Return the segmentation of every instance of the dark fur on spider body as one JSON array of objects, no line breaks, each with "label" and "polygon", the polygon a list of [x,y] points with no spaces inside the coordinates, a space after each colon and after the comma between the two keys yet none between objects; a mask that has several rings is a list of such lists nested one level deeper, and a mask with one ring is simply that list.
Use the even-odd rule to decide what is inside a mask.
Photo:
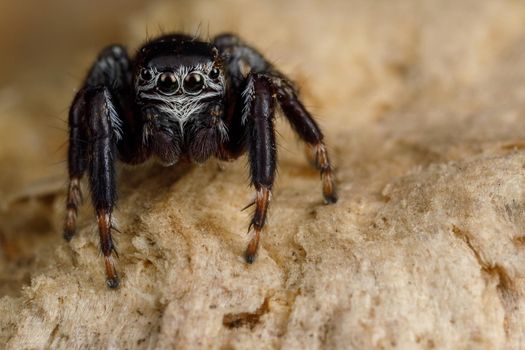
[{"label": "dark fur on spider body", "polygon": [[248,152],[251,180],[256,193],[254,202],[255,210],[250,225],[252,236],[245,254],[247,262],[253,263],[258,247],[260,234],[265,222],[276,171],[276,147],[274,125],[274,112],[278,104],[300,138],[311,148],[312,160],[321,173],[325,203],[334,203],[337,199],[332,171],[321,130],[299,99],[296,89],[290,80],[272,66],[261,54],[234,35],[228,34],[219,35],[209,42],[178,34],[163,36],[148,42],[138,50],[134,58],[130,58],[122,46],[110,46],[102,51],[90,70],[84,84],[75,96],[69,112],[69,136],[68,167],[70,180],[68,193],[64,237],[69,241],[75,233],[77,212],[81,201],[80,180],[86,171],[89,175],[89,187],[98,222],[101,249],[104,256],[107,284],[111,288],[118,288],[119,282],[113,259],[115,249],[112,237],[111,215],[116,202],[115,163],[117,159],[125,163],[139,164],[153,157],[168,166],[183,160],[201,163],[213,156],[221,160],[232,160]]}]

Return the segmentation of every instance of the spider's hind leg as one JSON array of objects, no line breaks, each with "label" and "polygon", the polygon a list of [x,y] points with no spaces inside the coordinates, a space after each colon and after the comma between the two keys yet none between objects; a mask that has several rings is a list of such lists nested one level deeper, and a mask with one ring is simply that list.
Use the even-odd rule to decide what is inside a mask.
[{"label": "spider's hind leg", "polygon": [[333,171],[326,147],[323,141],[324,137],[320,128],[301,102],[293,86],[285,79],[281,77],[274,77],[274,84],[277,89],[277,98],[282,109],[286,117],[295,131],[299,136],[308,146],[308,154],[313,165],[320,171],[322,182],[323,195],[325,203],[329,204],[336,203],[338,199]]}]

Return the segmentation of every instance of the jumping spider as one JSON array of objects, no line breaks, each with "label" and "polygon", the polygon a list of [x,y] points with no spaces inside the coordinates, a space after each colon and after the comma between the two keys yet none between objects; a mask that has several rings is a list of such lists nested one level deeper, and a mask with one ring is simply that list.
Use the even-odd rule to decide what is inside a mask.
[{"label": "jumping spider", "polygon": [[231,34],[219,35],[209,42],[200,40],[181,34],[164,35],[148,42],[140,48],[132,60],[124,47],[115,45],[105,48],[92,66],[82,87],[75,96],[69,111],[69,144],[68,157],[69,183],[64,238],[69,241],[75,233],[77,213],[81,200],[80,180],[87,169],[92,201],[97,215],[101,249],[104,257],[108,288],[118,288],[119,281],[112,256],[115,249],[112,239],[112,213],[116,200],[115,163],[117,159],[125,163],[140,164],[153,156],[167,167],[185,159],[199,164],[212,156],[222,160],[233,160],[248,152],[251,180],[256,192],[254,201],[255,209],[250,226],[252,236],[245,253],[246,262],[250,263],[254,261],[268,208],[275,176],[277,154],[274,127],[274,113],[277,102],[298,136],[311,148],[312,160],[321,174],[325,203],[335,203],[337,198],[332,170],[321,130],[299,99],[297,91],[292,82],[264,58],[259,52]]}]

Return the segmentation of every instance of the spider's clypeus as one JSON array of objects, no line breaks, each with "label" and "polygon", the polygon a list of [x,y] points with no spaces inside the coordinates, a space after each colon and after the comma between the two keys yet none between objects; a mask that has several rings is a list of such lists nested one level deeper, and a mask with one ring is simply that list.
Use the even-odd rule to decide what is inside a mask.
[{"label": "spider's clypeus", "polygon": [[213,156],[221,160],[233,160],[247,152],[249,158],[251,182],[256,192],[254,203],[255,209],[250,225],[252,236],[245,253],[246,262],[252,263],[257,252],[260,234],[265,222],[276,171],[276,147],[274,125],[274,114],[277,103],[299,137],[311,148],[312,160],[321,174],[325,203],[335,203],[337,198],[332,170],[321,130],[299,99],[297,91],[292,82],[274,67],[255,49],[247,45],[235,35],[223,34],[208,42],[180,34],[171,34],[149,41],[139,49],[134,58],[129,57],[124,47],[115,45],[105,48],[92,66],[82,87],[75,96],[69,111],[69,143],[68,158],[69,182],[64,237],[69,241],[75,234],[77,213],[81,200],[80,179],[88,171],[91,197],[97,215],[101,249],[104,256],[107,284],[111,288],[118,287],[119,281],[112,256],[116,252],[112,239],[112,213],[116,200],[115,160],[130,164],[142,163],[153,156],[166,166],[185,160],[200,163]]}]

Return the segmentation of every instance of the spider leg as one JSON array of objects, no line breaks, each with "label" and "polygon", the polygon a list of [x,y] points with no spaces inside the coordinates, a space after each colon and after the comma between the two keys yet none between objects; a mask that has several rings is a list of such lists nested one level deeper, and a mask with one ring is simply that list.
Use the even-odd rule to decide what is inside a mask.
[{"label": "spider leg", "polygon": [[322,187],[325,203],[330,204],[337,202],[338,198],[335,183],[335,178],[326,147],[323,141],[324,137],[320,128],[301,102],[292,84],[282,77],[275,77],[274,79],[277,92],[277,98],[282,109],[287,119],[290,123],[292,127],[299,136],[310,148],[312,155],[313,164],[320,172],[323,185]]},{"label": "spider leg", "polygon": [[116,201],[115,164],[116,156],[116,146],[113,122],[115,118],[115,109],[110,92],[107,88],[101,87],[89,90],[88,124],[89,138],[88,151],[91,156],[89,163],[89,181],[92,200],[97,216],[100,239],[100,247],[104,257],[108,288],[117,288],[119,283],[112,255],[115,249],[111,233],[112,228],[111,221],[112,212]]},{"label": "spider leg", "polygon": [[247,262],[253,262],[256,254],[261,232],[265,222],[271,195],[271,191],[275,175],[276,161],[276,153],[274,129],[274,103],[278,102],[292,126],[302,140],[307,143],[314,153],[314,163],[321,173],[323,185],[323,193],[326,203],[335,203],[337,199],[334,176],[320,128],[300,101],[291,82],[254,48],[248,45],[236,35],[228,33],[216,36],[212,42],[218,49],[229,72],[231,88],[235,95],[242,98],[233,100],[228,127],[232,136],[225,152],[235,157],[247,146],[249,153],[252,183],[256,189],[255,212],[250,226],[254,231],[245,255]]},{"label": "spider leg", "polygon": [[68,161],[69,183],[66,204],[66,216],[63,235],[68,242],[74,236],[76,229],[76,224],[78,212],[78,208],[82,202],[82,197],[80,181],[86,169],[87,151],[87,139],[86,130],[83,125],[84,121],[83,111],[85,108],[85,91],[81,90],[76,95],[69,113],[69,138]]},{"label": "spider leg", "polygon": [[[104,257],[108,288],[118,288],[119,282],[114,263],[112,253],[116,253],[111,233],[112,229],[111,218],[116,199],[115,164],[117,152],[116,147],[117,129],[114,124],[118,117],[110,90],[104,86],[92,87],[83,87],[77,96],[82,96],[73,103],[71,116],[83,116],[80,125],[70,124],[70,153],[69,166],[71,175],[67,202],[68,208],[66,219],[65,236],[67,240],[73,236],[74,220],[70,221],[73,213],[75,219],[80,193],[79,180],[87,167],[89,175],[89,186],[92,202],[96,212],[100,239],[100,247]],[[82,139],[77,138],[77,133],[82,136]]]},{"label": "spider leg", "polygon": [[125,96],[125,91],[129,86],[129,59],[122,47],[112,46],[103,51],[89,73],[84,86],[77,94],[70,109],[69,120],[69,145],[68,162],[70,181],[67,199],[67,211],[64,232],[64,237],[69,240],[74,236],[77,212],[81,197],[80,186],[80,180],[87,169],[89,176],[89,187],[91,194],[92,202],[96,212],[100,239],[100,247],[104,257],[108,288],[116,288],[119,284],[112,253],[116,253],[111,233],[112,229],[111,218],[116,199],[115,164],[117,156],[117,143],[125,137],[121,105],[117,102]]},{"label": "spider leg", "polygon": [[274,114],[275,108],[272,87],[270,82],[264,75],[254,74],[248,78],[246,93],[244,94],[246,113],[245,120],[248,130],[248,151],[252,184],[256,188],[255,210],[250,226],[250,232],[253,228],[253,235],[247,247],[245,254],[245,258],[248,263],[253,263],[258,249],[261,231],[265,223],[269,204],[271,197],[271,191],[275,178],[277,153],[276,148],[274,125]]}]

